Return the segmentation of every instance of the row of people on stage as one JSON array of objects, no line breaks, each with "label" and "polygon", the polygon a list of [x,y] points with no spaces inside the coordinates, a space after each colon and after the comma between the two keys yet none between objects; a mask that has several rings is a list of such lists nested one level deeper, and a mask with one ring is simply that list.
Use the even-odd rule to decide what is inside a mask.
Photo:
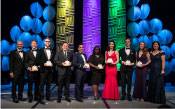
[{"label": "row of people on stage", "polygon": [[[66,42],[62,44],[62,50],[55,52],[50,48],[50,39],[46,38],[44,43],[45,47],[38,50],[37,47],[37,41],[32,39],[31,46],[31,50],[27,51],[26,53],[22,51],[23,45],[22,41],[17,41],[17,50],[11,51],[9,60],[10,64],[10,76],[12,79],[12,94],[13,102],[18,103],[20,99],[20,101],[24,101],[23,94],[24,80],[25,70],[27,70],[28,82],[28,97],[29,103],[36,99],[40,104],[45,104],[44,95],[44,87],[46,84],[46,100],[52,101],[50,94],[50,87],[52,79],[52,74],[54,71],[54,66],[56,65],[58,77],[58,97],[57,102],[61,103],[63,91],[63,86],[64,88],[65,101],[71,102],[69,95],[69,88],[72,72],[71,67],[74,66],[75,80],[75,97],[78,102],[83,102],[84,94],[84,85],[86,78],[86,69],[90,68],[91,74],[92,72],[91,82],[93,86],[94,100],[99,99],[98,94],[98,88],[102,78],[103,71],[105,71],[106,77],[103,91],[102,98],[106,99],[119,100],[117,99],[126,100],[126,96],[129,101],[132,101],[132,97],[142,101],[147,100],[156,103],[165,104],[166,102],[163,76],[165,67],[165,54],[160,48],[159,42],[153,42],[152,47],[152,51],[149,53],[144,42],[140,42],[139,49],[136,53],[135,50],[130,47],[131,41],[128,37],[125,41],[125,47],[118,52],[115,48],[115,43],[111,40],[105,53],[105,58],[100,52],[100,47],[98,46],[94,47],[92,54],[87,61],[86,54],[83,53],[84,49],[83,43],[78,45],[78,52],[74,53],[69,51],[69,46]],[[121,63],[120,71],[121,77],[122,92],[122,96],[120,98],[119,93],[117,79],[117,63]],[[136,63],[136,69],[135,73],[136,75],[133,96],[131,96],[131,85],[132,81],[133,67]],[[149,71],[149,80],[148,91],[147,88],[146,77]],[[34,97],[32,92],[33,82],[35,84]],[[16,92],[16,87],[18,84],[18,98]],[[127,87],[127,93],[126,90],[126,85]]]}]

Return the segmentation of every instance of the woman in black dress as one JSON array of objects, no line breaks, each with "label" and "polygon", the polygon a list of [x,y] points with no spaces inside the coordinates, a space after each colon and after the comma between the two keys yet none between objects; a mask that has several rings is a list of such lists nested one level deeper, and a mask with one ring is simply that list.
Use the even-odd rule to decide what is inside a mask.
[{"label": "woman in black dress", "polygon": [[139,49],[137,53],[136,54],[136,69],[135,73],[136,75],[134,89],[133,93],[133,97],[137,99],[138,100],[144,101],[147,97],[147,90],[146,83],[146,79],[148,72],[148,71],[147,65],[149,65],[151,61],[149,52],[148,51],[146,47],[146,44],[144,42],[140,42],[139,47]]},{"label": "woman in black dress", "polygon": [[104,57],[100,54],[100,50],[99,46],[95,46],[97,47],[94,47],[93,52],[94,53],[90,56],[88,61],[90,66],[90,70],[92,74],[91,82],[93,85],[94,96],[94,100],[95,100],[99,99],[98,94],[98,86],[101,82],[102,75],[104,67]]},{"label": "woman in black dress", "polygon": [[155,103],[162,104],[166,104],[165,90],[164,85],[164,81],[163,74],[165,73],[164,68],[165,70],[165,52],[160,49],[160,45],[159,42],[155,41],[154,43],[153,41],[152,48],[153,49],[152,52],[150,54],[151,60],[150,71],[149,78],[148,95],[148,101]]}]

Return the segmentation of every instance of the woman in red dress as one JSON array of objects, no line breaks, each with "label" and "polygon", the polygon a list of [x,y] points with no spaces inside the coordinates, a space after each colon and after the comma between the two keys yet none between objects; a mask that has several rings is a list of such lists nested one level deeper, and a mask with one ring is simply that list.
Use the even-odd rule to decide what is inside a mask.
[{"label": "woman in red dress", "polygon": [[115,42],[113,41],[111,41],[109,42],[108,51],[105,52],[105,59],[106,67],[105,69],[106,77],[103,91],[102,98],[107,99],[117,100],[120,99],[119,94],[118,88],[117,77],[117,67],[116,65],[119,61],[119,55],[118,51],[115,50]]}]

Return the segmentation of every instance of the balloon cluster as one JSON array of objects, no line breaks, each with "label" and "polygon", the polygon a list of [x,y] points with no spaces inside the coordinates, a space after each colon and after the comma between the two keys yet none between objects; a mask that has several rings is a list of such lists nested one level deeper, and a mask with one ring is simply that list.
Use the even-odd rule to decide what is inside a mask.
[{"label": "balloon cluster", "polygon": [[[10,33],[11,39],[15,42],[11,44],[6,40],[2,40],[0,43],[1,47],[0,46],[1,50],[0,50],[2,57],[2,71],[8,71],[9,69],[9,56],[8,58],[9,53],[17,48],[17,44],[15,43],[19,40],[22,40],[24,46],[23,51],[25,51],[25,52],[29,50],[30,44],[32,40],[37,40],[38,44],[37,48],[41,48],[44,47],[44,41],[46,37],[51,37],[53,34],[55,30],[55,26],[52,22],[56,14],[55,8],[52,6],[51,6],[54,2],[55,4],[55,0],[43,0],[43,1],[47,6],[43,9],[39,2],[35,2],[30,5],[30,9],[32,17],[29,15],[25,15],[21,18],[19,26],[17,25],[13,26],[10,31]],[[51,48],[55,47],[54,46],[54,42],[52,38],[50,38],[51,40]],[[43,24],[42,21],[39,19],[43,16],[44,20],[46,20]],[[44,36],[43,40],[42,41],[42,37],[40,35]]]},{"label": "balloon cluster", "polygon": [[[131,46],[136,50],[140,49],[139,48],[139,43],[143,41],[147,46],[147,48],[152,48],[152,44],[154,41],[158,41],[161,45],[161,49],[164,51],[165,51],[166,58],[165,75],[167,75],[172,71],[174,71],[175,72],[173,69],[175,66],[175,43],[172,44],[171,47],[169,47],[165,44],[170,44],[173,38],[173,35],[170,30],[166,29],[162,29],[163,27],[162,21],[160,19],[156,18],[154,18],[150,20],[146,20],[149,15],[150,11],[150,7],[149,4],[141,4],[141,7],[137,6],[140,0],[128,0],[127,2],[130,7],[127,12],[127,17],[130,22],[127,26],[127,32],[128,34],[131,38]],[[173,59],[170,61],[167,60],[170,59],[171,55],[174,59]]]}]

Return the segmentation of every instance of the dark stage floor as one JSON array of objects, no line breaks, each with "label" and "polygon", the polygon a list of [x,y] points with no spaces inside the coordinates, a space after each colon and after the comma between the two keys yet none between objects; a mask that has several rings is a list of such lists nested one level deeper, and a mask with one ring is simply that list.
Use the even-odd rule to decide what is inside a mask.
[{"label": "dark stage floor", "polygon": [[[93,94],[92,87],[86,84],[85,87],[84,93],[86,98],[85,98],[83,103],[78,103],[80,102],[75,101],[74,94],[74,84],[71,84],[70,89],[70,93],[72,100],[70,103],[64,100],[64,97],[61,103],[57,103],[57,86],[54,84],[52,85],[51,90],[51,95],[54,100],[53,102],[47,102],[46,100],[46,105],[42,105],[38,103],[35,101],[31,103],[28,103],[27,98],[27,89],[28,85],[26,83],[24,93],[24,98],[27,99],[23,102],[17,103],[17,104],[12,102],[11,95],[11,84],[9,85],[1,85],[1,108],[156,108],[161,107],[163,106],[159,104],[155,104],[147,102],[143,102],[134,100],[131,102],[130,102],[126,100],[123,101],[119,100],[103,100],[101,97],[101,96],[103,89],[103,84],[100,84],[99,92],[100,98],[99,100],[93,100]],[[166,90],[167,106],[175,108],[175,87],[170,86],[170,84],[166,84]],[[119,90],[121,94],[121,87],[119,87]]]}]

